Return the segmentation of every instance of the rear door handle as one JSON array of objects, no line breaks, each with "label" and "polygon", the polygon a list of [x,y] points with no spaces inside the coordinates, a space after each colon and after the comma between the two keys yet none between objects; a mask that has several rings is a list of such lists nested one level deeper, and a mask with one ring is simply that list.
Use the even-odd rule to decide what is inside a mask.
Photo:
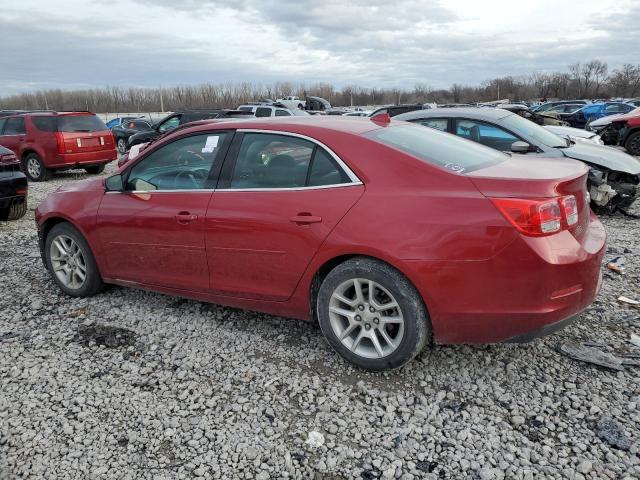
[{"label": "rear door handle", "polygon": [[322,221],[322,217],[318,216],[314,216],[309,213],[304,212],[292,217],[290,217],[290,221],[299,225],[303,225],[315,223],[319,223]]},{"label": "rear door handle", "polygon": [[182,224],[186,224],[191,222],[197,220],[198,216],[196,215],[191,214],[188,212],[181,212],[177,214],[174,217],[178,223]]}]

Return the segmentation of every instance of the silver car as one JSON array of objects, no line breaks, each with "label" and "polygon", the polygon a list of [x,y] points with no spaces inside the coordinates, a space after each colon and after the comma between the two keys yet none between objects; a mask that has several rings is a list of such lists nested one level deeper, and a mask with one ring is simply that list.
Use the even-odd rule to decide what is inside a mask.
[{"label": "silver car", "polygon": [[462,108],[419,110],[399,115],[393,118],[412,122],[451,133],[502,151],[508,151],[534,157],[567,157],[582,161],[590,167],[588,183],[592,206],[600,210],[614,211],[618,209],[625,211],[640,195],[640,161],[616,149],[589,142],[577,142],[565,137],[561,137],[518,115],[502,109],[484,108]]}]

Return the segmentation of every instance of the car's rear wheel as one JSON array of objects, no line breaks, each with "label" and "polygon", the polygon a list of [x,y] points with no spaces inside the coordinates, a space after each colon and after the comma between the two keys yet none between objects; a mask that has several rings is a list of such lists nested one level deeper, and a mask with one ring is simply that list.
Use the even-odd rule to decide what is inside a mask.
[{"label": "car's rear wheel", "polygon": [[636,156],[640,156],[640,131],[633,133],[627,138],[625,144],[625,148],[629,154]]},{"label": "car's rear wheel", "polygon": [[24,159],[23,164],[23,169],[25,173],[30,180],[38,182],[47,180],[50,175],[50,171],[44,164],[41,159],[38,155],[34,153],[29,153]]},{"label": "car's rear wheel", "polygon": [[90,247],[82,235],[69,223],[59,223],[52,228],[45,239],[45,259],[47,267],[57,285],[68,295],[79,297],[91,296],[99,292],[103,287],[103,283]]},{"label": "car's rear wheel", "polygon": [[380,261],[364,257],[356,257],[337,266],[328,274],[321,284],[317,299],[317,313],[320,326],[329,344],[348,361],[368,370],[383,370],[397,368],[405,364],[417,355],[430,337],[430,328],[428,315],[422,299],[417,291],[407,278],[394,268]]},{"label": "car's rear wheel", "polygon": [[127,149],[127,142],[125,138],[119,138],[117,141],[117,149],[120,154],[123,155],[126,153]]},{"label": "car's rear wheel", "polygon": [[85,167],[85,171],[89,174],[99,174],[103,172],[105,168],[105,164],[100,164],[102,165],[97,165]]}]

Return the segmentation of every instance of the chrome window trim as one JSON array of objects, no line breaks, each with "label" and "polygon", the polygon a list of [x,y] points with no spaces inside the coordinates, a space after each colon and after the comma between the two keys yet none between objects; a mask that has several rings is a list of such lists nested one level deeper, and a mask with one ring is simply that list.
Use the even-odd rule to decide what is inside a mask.
[{"label": "chrome window trim", "polygon": [[291,187],[269,188],[236,188],[216,189],[215,193],[232,192],[270,192],[293,191],[319,190],[321,189],[336,188],[349,187],[364,184],[359,181],[357,182],[353,182],[338,184],[334,184],[315,186]]},{"label": "chrome window trim", "polygon": [[[300,138],[311,142],[326,150],[338,164],[351,181],[353,183],[339,184],[340,185],[362,184],[361,180],[335,152],[326,145],[319,141],[311,137],[301,134],[284,131],[276,130],[257,129],[243,128],[236,131],[242,133],[258,133],[279,135]],[[316,187],[293,187],[297,189],[318,188]],[[282,189],[273,189],[276,190],[286,190],[291,188],[284,188]],[[255,189],[258,190],[268,190],[266,189]]]},{"label": "chrome window trim", "polygon": [[216,190],[212,188],[210,189],[185,189],[165,190],[144,190],[140,191],[136,190],[132,191],[127,190],[119,191],[105,191],[106,194],[126,194],[141,194],[164,193],[188,193],[192,192],[199,193],[208,192],[212,193],[216,191]]}]

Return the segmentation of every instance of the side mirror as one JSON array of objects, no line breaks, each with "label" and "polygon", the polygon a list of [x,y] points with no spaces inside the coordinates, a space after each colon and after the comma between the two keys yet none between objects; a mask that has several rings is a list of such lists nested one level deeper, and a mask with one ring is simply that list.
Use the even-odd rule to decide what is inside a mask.
[{"label": "side mirror", "polygon": [[120,192],[124,190],[123,179],[121,174],[117,174],[109,177],[105,180],[105,189],[107,192],[112,191]]},{"label": "side mirror", "polygon": [[511,151],[515,153],[526,153],[530,151],[530,145],[527,143],[523,141],[515,141],[511,146]]}]

